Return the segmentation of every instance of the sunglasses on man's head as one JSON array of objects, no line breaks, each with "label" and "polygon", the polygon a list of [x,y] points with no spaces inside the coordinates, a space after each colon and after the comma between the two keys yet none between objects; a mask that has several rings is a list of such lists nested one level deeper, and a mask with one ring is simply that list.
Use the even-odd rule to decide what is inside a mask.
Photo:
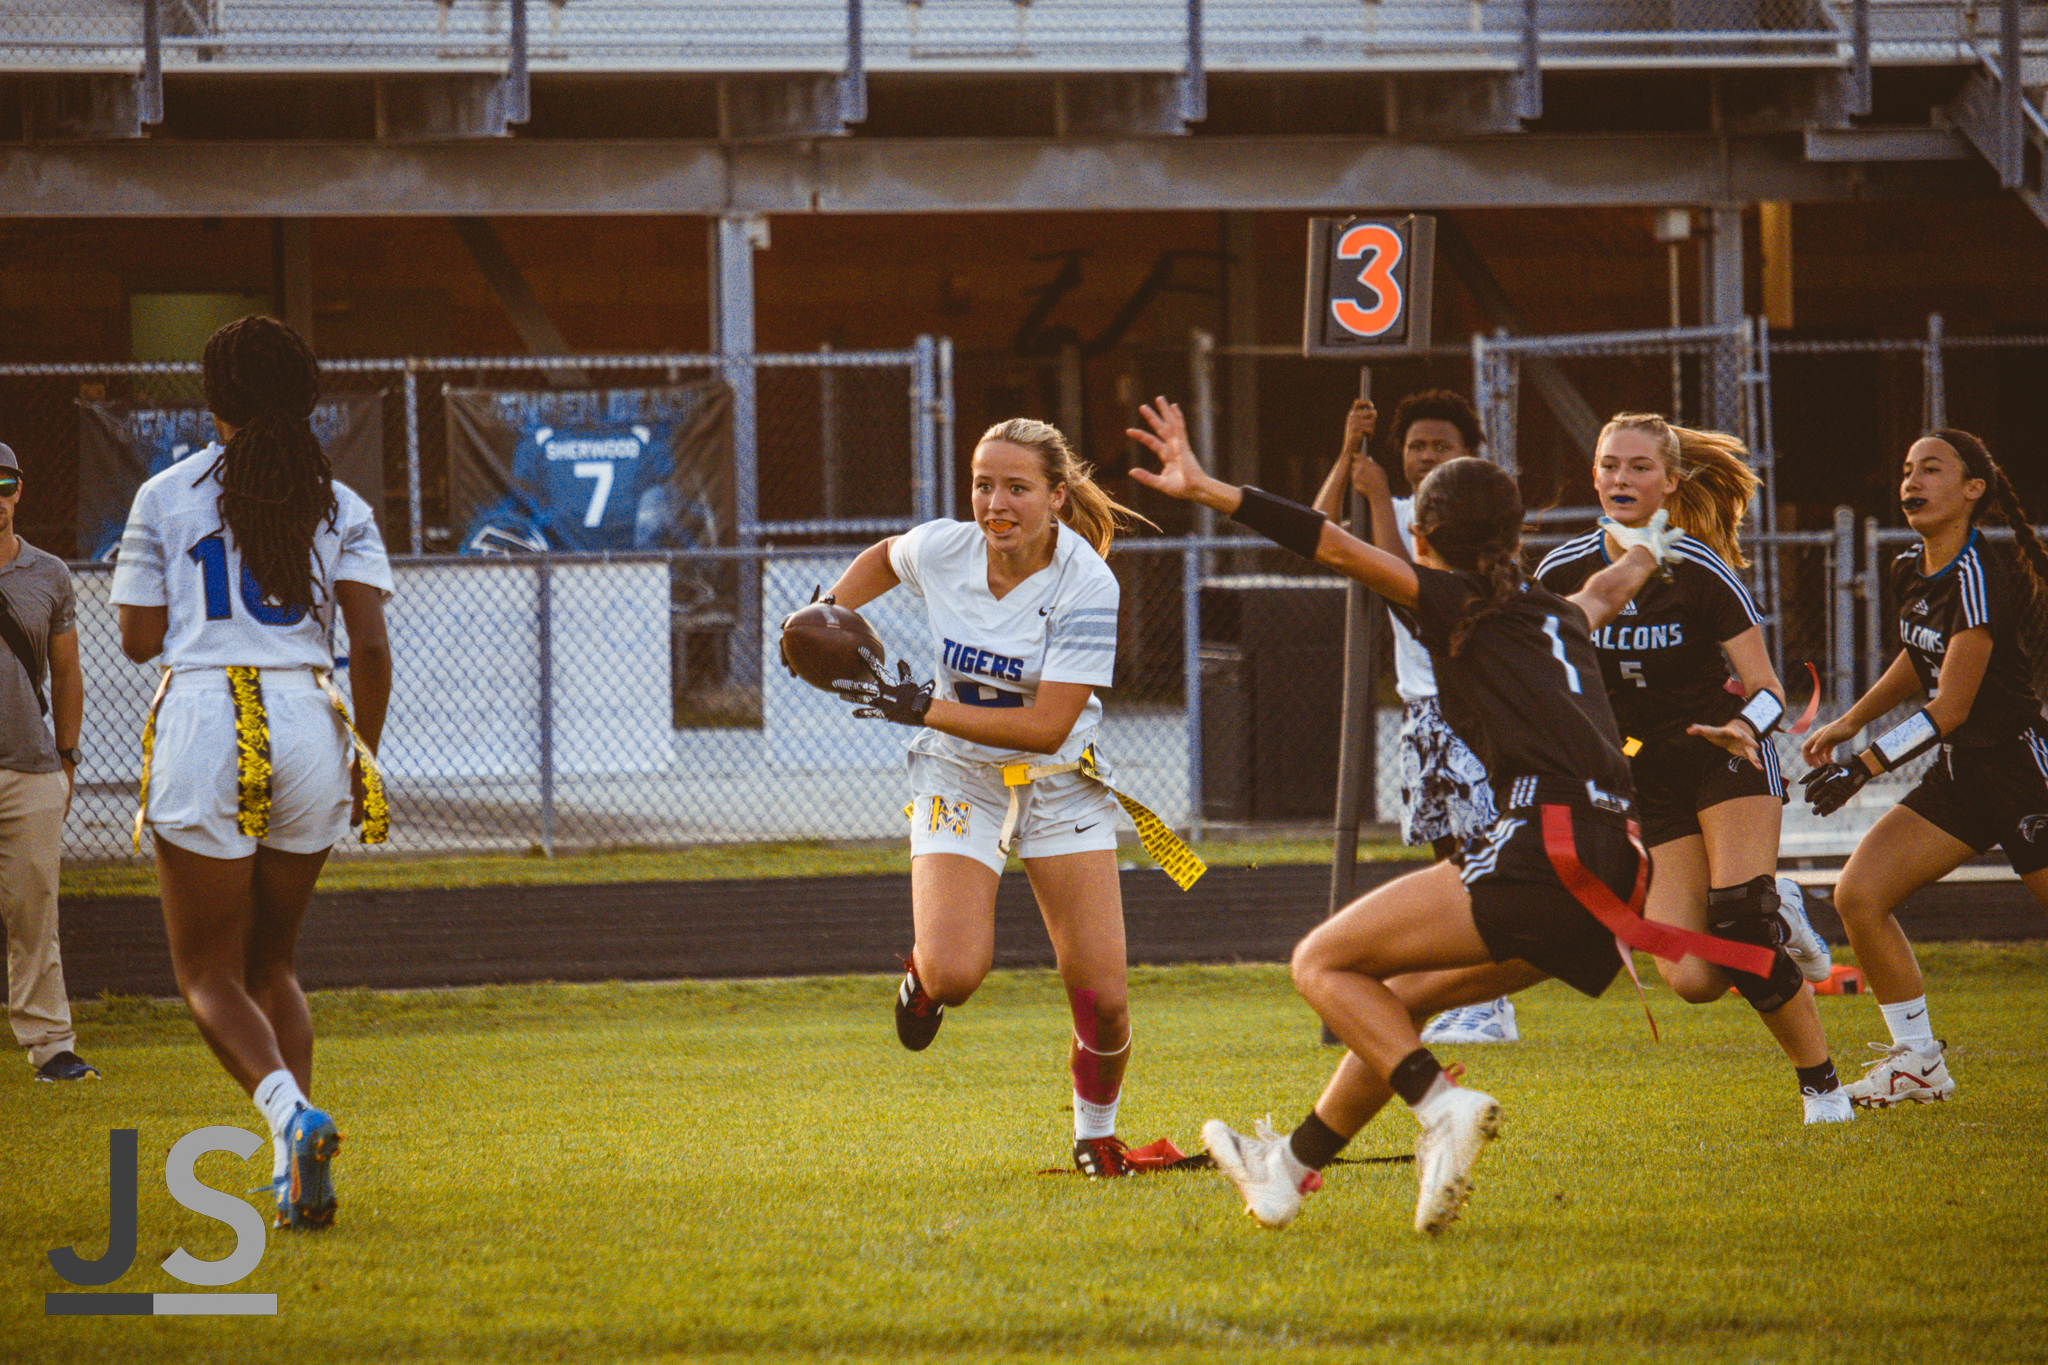
[{"label": "sunglasses on man's head", "polygon": [[0,497],[11,496],[19,491],[21,487],[21,480],[18,475],[10,474],[0,474]]}]

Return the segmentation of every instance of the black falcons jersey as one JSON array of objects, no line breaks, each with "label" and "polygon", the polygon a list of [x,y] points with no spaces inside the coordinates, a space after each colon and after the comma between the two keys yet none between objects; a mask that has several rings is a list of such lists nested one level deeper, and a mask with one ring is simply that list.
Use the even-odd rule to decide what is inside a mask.
[{"label": "black falcons jersey", "polygon": [[2017,590],[2006,555],[1988,544],[1974,528],[1958,556],[1932,574],[1921,573],[1923,545],[1916,544],[1892,562],[1889,582],[1897,608],[1900,639],[1924,689],[1934,692],[1949,641],[1961,631],[1979,627],[1989,628],[1993,644],[1990,662],[1967,718],[1943,739],[1969,749],[2006,742],[2041,714],[2041,704],[2031,687],[2032,668],[2020,636],[2022,594]]},{"label": "black falcons jersey", "polygon": [[1629,765],[1620,750],[1613,714],[1597,674],[1598,662],[1581,609],[1530,582],[1511,604],[1475,625],[1457,656],[1449,653],[1449,640],[1472,597],[1487,595],[1488,581],[1477,573],[1444,571],[1417,565],[1418,599],[1413,608],[1389,607],[1431,653],[1444,720],[1484,763],[1500,809],[1508,809],[1510,786],[1518,776],[1557,777],[1593,782],[1612,794],[1632,793]]},{"label": "black falcons jersey", "polygon": [[[1674,545],[1681,558],[1671,565],[1672,582],[1653,575],[1613,621],[1592,633],[1604,682],[1622,733],[1646,741],[1667,738],[1694,724],[1722,724],[1739,712],[1744,702],[1726,689],[1731,676],[1721,646],[1761,622],[1762,617],[1739,577],[1704,542],[1685,534]],[[1557,546],[1539,563],[1536,577],[1559,596],[1576,593],[1590,576],[1609,565],[1604,532],[1596,529]]]}]

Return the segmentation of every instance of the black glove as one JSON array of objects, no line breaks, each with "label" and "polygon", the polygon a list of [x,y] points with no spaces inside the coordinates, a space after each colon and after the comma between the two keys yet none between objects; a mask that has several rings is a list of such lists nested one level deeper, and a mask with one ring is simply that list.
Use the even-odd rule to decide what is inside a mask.
[{"label": "black glove", "polygon": [[923,726],[933,696],[934,682],[915,682],[908,662],[898,660],[899,681],[887,683],[878,669],[874,680],[867,682],[848,682],[837,689],[839,696],[856,705],[855,718],[883,719],[902,725]]},{"label": "black glove", "polygon": [[1840,810],[1872,777],[1860,759],[1853,759],[1849,764],[1827,763],[1808,772],[1800,781],[1816,815],[1829,816]]},{"label": "black glove", "polygon": [[[822,593],[822,585],[814,585],[814,592],[809,604],[817,604],[821,602],[830,605],[836,605],[833,594]],[[799,676],[787,656],[786,644],[778,640],[778,650],[782,663],[792,677]],[[779,632],[787,629],[788,623],[795,613],[784,617],[779,627]]]}]

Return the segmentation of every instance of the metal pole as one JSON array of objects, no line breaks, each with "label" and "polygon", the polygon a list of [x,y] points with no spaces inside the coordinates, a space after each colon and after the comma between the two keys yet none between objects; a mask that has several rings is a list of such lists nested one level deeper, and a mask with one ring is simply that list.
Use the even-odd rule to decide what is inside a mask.
[{"label": "metal pole", "polygon": [[862,0],[848,0],[847,23],[847,57],[845,70],[839,81],[839,118],[842,123],[857,123],[865,120],[867,113],[867,90],[865,73]]},{"label": "metal pole", "polygon": [[416,555],[423,553],[423,522],[418,393],[416,362],[409,358],[405,363],[403,378],[405,413],[408,494],[411,552]]},{"label": "metal pole", "polygon": [[931,335],[919,335],[914,342],[912,367],[913,453],[913,514],[920,523],[936,518],[936,436],[937,406],[935,396],[935,345]]},{"label": "metal pole", "polygon": [[1869,0],[1854,0],[1852,11],[1852,71],[1846,111],[1853,115],[1866,115],[1871,112],[1873,91],[1870,51],[1870,29]]},{"label": "metal pole", "polygon": [[1185,713],[1188,781],[1188,817],[1189,839],[1196,842],[1203,838],[1204,820],[1203,714],[1200,660],[1200,606],[1201,558],[1207,551],[1197,552],[1190,544],[1182,547],[1181,591],[1183,624],[1184,709]]},{"label": "metal pole", "polygon": [[[713,228],[714,339],[720,354],[721,375],[732,393],[732,430],[736,543],[743,548],[753,548],[759,541],[759,481],[754,314],[753,253],[761,222],[746,215],[731,214],[718,217]],[[738,574],[734,647],[728,651],[731,681],[743,689],[757,688],[760,683],[762,623],[760,560],[744,562]]]},{"label": "metal pole", "polygon": [[[835,368],[828,361],[819,366],[821,514],[825,520],[835,520],[841,515],[840,480],[840,446],[837,429],[838,411]],[[829,356],[833,349],[828,340],[820,344],[820,353]]]},{"label": "metal pole", "polygon": [[523,124],[530,119],[530,79],[528,59],[528,36],[526,0],[510,0],[510,19],[507,75],[502,85],[504,118],[508,124]]},{"label": "metal pole", "polygon": [[139,95],[139,122],[150,125],[160,124],[164,118],[162,74],[162,33],[161,0],[145,0],[143,16],[144,24],[144,42],[143,65]]},{"label": "metal pole", "polygon": [[1522,37],[1518,75],[1517,117],[1526,120],[1540,117],[1543,110],[1543,92],[1539,53],[1539,29],[1538,0],[1524,0],[1522,18]]},{"label": "metal pole", "polygon": [[1882,585],[1879,576],[1879,523],[1876,517],[1865,517],[1863,524],[1863,551],[1864,567],[1860,582],[1863,600],[1865,659],[1864,690],[1876,682],[1885,663],[1880,639],[1882,598]]},{"label": "metal pole", "polygon": [[554,804],[554,720],[552,638],[552,555],[542,555],[537,563],[538,665],[538,733],[540,780],[540,841],[544,856],[553,858]]},{"label": "metal pole", "polygon": [[950,337],[940,337],[938,343],[938,415],[939,435],[937,457],[939,484],[940,515],[950,517],[957,516],[956,487],[956,417],[954,401],[953,343]]},{"label": "metal pole", "polygon": [[1769,319],[1759,316],[1750,320],[1742,338],[1750,344],[1741,346],[1747,432],[1754,465],[1762,480],[1754,497],[1753,523],[1763,529],[1765,553],[1761,554],[1761,584],[1769,626],[1769,644],[1782,679],[1785,675],[1785,628],[1780,557],[1783,548],[1777,544],[1778,523],[1775,496],[1775,461],[1771,430],[1772,414],[1769,381]]},{"label": "metal pole", "polygon": [[1182,81],[1181,117],[1184,122],[1198,122],[1207,118],[1206,76],[1202,38],[1202,0],[1188,0],[1187,35],[1187,67]]},{"label": "metal pole", "polygon": [[1928,316],[1928,334],[1923,353],[1923,378],[1924,390],[1923,409],[1927,431],[1946,427],[1944,346],[1945,330],[1943,315],[1937,312]]},{"label": "metal pole", "polygon": [[2009,189],[2021,186],[2024,180],[2025,161],[2022,117],[2023,95],[2023,57],[2020,16],[2020,0],[2004,0],[2001,5],[2000,44],[2000,170],[2002,186]]},{"label": "metal pole", "polygon": [[1837,711],[1845,710],[1856,694],[1854,655],[1856,631],[1855,515],[1853,508],[1843,505],[1835,508],[1833,557],[1834,597],[1833,647],[1828,692],[1831,708]]},{"label": "metal pole", "polygon": [[[1376,673],[1372,634],[1373,597],[1359,581],[1348,580],[1346,587],[1346,618],[1343,659],[1343,681],[1338,778],[1335,797],[1334,850],[1328,915],[1334,916],[1352,901],[1356,886],[1356,861],[1361,808],[1375,728],[1372,691]],[[1364,500],[1347,491],[1350,505],[1349,528],[1353,535],[1370,542],[1370,509]],[[1360,367],[1360,398],[1370,399],[1371,379],[1369,367]],[[1338,1040],[1325,1024],[1322,1041],[1331,1045]]]},{"label": "metal pole", "polygon": [[[1213,334],[1201,329],[1192,329],[1190,335],[1190,375],[1193,415],[1192,432],[1197,458],[1205,469],[1216,470],[1215,449],[1216,405],[1213,357],[1215,339]],[[1206,540],[1216,536],[1216,515],[1213,508],[1197,503],[1194,515],[1194,533]],[[1214,551],[1206,548],[1200,552],[1200,573],[1205,578],[1214,575]]]}]

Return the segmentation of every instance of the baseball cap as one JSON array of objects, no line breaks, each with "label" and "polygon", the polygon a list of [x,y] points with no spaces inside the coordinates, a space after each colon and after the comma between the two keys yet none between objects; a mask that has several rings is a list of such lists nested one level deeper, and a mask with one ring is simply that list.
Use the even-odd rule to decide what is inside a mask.
[{"label": "baseball cap", "polygon": [[0,469],[10,470],[17,474],[21,472],[18,461],[11,447],[4,443],[0,443]]}]

